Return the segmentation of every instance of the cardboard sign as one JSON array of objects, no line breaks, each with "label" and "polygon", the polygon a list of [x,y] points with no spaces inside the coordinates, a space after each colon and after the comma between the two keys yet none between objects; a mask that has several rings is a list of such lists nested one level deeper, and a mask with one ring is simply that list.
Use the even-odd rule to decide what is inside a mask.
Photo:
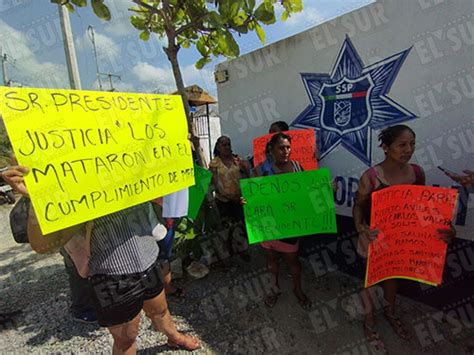
[{"label": "cardboard sign", "polygon": [[293,173],[282,174],[241,180],[240,183],[242,195],[247,202],[244,208],[248,238],[250,244],[272,240],[323,233],[337,233],[334,197],[329,169],[322,169]]},{"label": "cardboard sign", "polygon": [[197,216],[202,204],[206,194],[207,194],[212,177],[212,173],[210,171],[203,168],[199,166],[195,165],[194,167],[195,179],[195,185],[189,188],[189,204],[187,216],[194,220]]},{"label": "cardboard sign", "polygon": [[19,164],[29,167],[30,173],[24,177],[43,234],[47,234],[74,225],[171,193],[194,184],[193,164],[185,114],[181,98],[177,96],[25,88],[1,87],[0,92],[0,109]]},{"label": "cardboard sign", "polygon": [[444,188],[408,185],[397,185],[372,193],[371,229],[379,230],[378,238],[369,245],[366,277],[365,283],[366,287],[387,279],[396,278],[402,278],[414,280],[432,285],[440,285],[442,279],[447,247],[446,243],[438,238],[439,234],[438,229],[449,229],[451,224],[458,194],[457,190]]},{"label": "cardboard sign", "polygon": [[[283,132],[291,137],[291,159],[299,162],[305,171],[317,169],[316,148],[316,144],[315,131],[310,129],[305,129],[301,130],[294,130]],[[254,165],[256,166],[264,162],[266,158],[265,150],[267,144],[274,134],[270,134],[253,139],[253,143],[254,151],[253,149],[254,157]]]}]

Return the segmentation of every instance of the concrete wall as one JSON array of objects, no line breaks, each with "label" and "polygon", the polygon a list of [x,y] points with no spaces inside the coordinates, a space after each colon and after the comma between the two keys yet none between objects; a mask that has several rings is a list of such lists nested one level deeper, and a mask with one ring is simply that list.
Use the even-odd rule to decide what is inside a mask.
[{"label": "concrete wall", "polygon": [[[365,67],[387,63],[394,55],[407,51],[390,88],[385,95],[387,101],[405,113],[406,124],[412,127],[417,134],[417,149],[412,161],[422,166],[426,172],[428,185],[453,186],[452,181],[436,168],[439,164],[458,173],[467,168],[474,169],[474,75],[473,71],[474,55],[474,2],[469,0],[383,0],[364,7],[291,37],[231,61],[219,64],[215,70],[229,70],[229,81],[217,85],[222,132],[231,136],[234,151],[244,156],[250,154],[252,138],[265,134],[273,121],[284,120],[292,124],[307,109],[315,106],[307,91],[318,91],[305,85],[301,73],[331,75],[348,36]],[[350,216],[354,197],[360,175],[369,165],[342,144],[337,144],[320,160],[320,166],[328,166],[339,184],[336,200],[339,215]],[[466,190],[460,189],[460,205],[456,219],[458,235],[466,239],[474,240],[474,202]],[[383,151],[378,147],[377,134],[383,126],[383,112],[378,112],[378,126],[373,115],[368,125],[368,156],[372,165],[383,160]],[[317,140],[329,132],[318,122]],[[373,112],[380,108],[372,101],[367,104]],[[385,126],[393,125],[397,120],[395,116],[385,122]],[[415,118],[407,120],[411,113]]]}]

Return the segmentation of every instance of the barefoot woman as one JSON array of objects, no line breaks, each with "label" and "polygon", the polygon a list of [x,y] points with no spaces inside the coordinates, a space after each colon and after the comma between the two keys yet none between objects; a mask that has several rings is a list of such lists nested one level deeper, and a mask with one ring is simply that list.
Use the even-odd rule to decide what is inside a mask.
[{"label": "barefoot woman", "polygon": [[[159,250],[152,231],[158,224],[158,219],[150,203],[144,203],[94,220],[86,225],[75,226],[43,236],[37,222],[34,210],[30,208],[28,220],[28,238],[33,249],[40,253],[49,252],[66,243],[90,238],[90,243],[83,244],[86,255],[91,254],[87,263],[87,257],[81,259],[85,262],[84,274],[88,273],[89,278],[94,290],[94,300],[98,321],[101,326],[107,327],[114,339],[113,354],[136,354],[136,338],[139,330],[141,309],[150,318],[156,330],[163,332],[167,337],[169,346],[193,350],[199,348],[199,342],[194,338],[178,332],[174,324],[168,309],[157,259]],[[24,167],[14,166],[5,172],[4,177],[15,190],[24,195],[28,194],[22,175],[29,171]]]}]

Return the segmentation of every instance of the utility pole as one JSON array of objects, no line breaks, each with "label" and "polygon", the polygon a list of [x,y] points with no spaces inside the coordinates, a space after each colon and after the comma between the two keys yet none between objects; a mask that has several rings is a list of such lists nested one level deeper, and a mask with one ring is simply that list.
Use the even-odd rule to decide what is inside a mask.
[{"label": "utility pole", "polygon": [[9,86],[9,81],[7,75],[6,63],[7,61],[7,54],[2,52],[4,51],[1,48],[0,50],[0,54],[1,58],[0,59],[2,63],[2,67],[3,83],[5,86]]},{"label": "utility pole", "polygon": [[3,84],[5,86],[14,86],[15,82],[17,87],[22,87],[21,83],[17,81],[8,78],[7,69],[7,64],[9,61],[12,66],[15,61],[12,57],[5,52],[4,52],[2,48],[0,46],[0,59],[2,68]]},{"label": "utility pole", "polygon": [[81,90],[81,86],[77,61],[75,50],[73,37],[69,17],[69,13],[66,7],[61,5],[58,5],[61,26],[66,59],[70,84],[71,89]]},{"label": "utility pole", "polygon": [[95,60],[96,68],[96,76],[97,78],[100,91],[104,90],[103,89],[101,78],[101,74],[100,72],[97,54],[95,39],[95,36],[94,27],[91,25],[88,26],[88,31],[89,37],[92,43],[93,48],[93,52]]},{"label": "utility pole", "polygon": [[114,92],[115,90],[114,85],[113,87],[113,82],[112,78],[114,78],[114,77],[119,79],[120,80],[121,80],[121,76],[109,73],[105,74],[101,74],[103,75],[107,75],[109,79],[110,86],[110,90],[108,91]]},{"label": "utility pole", "polygon": [[100,72],[96,46],[95,39],[95,33],[93,25],[89,25],[88,28],[88,32],[89,38],[91,41],[93,47],[93,51],[96,67],[96,74],[98,82],[99,88],[102,92],[103,91],[103,87],[102,83],[101,76],[107,76],[109,80],[110,86],[110,90],[108,90],[112,92],[116,90],[115,89],[113,85],[113,78],[117,78],[121,81],[121,76],[115,74],[109,73],[104,73]]}]

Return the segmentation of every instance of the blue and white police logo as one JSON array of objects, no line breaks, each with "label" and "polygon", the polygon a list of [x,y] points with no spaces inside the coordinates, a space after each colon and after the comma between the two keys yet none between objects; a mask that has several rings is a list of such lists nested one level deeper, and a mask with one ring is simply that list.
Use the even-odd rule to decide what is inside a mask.
[{"label": "blue and white police logo", "polygon": [[304,128],[314,128],[319,131],[317,142],[321,160],[340,144],[356,156],[367,165],[371,165],[371,138],[373,129],[378,129],[415,118],[415,115],[386,96],[390,89],[397,74],[410,50],[408,49],[367,67],[363,63],[348,36],[344,42],[331,75],[302,73],[302,78],[309,96],[311,103],[294,121],[290,126]]},{"label": "blue and white police logo", "polygon": [[371,117],[371,108],[368,99],[374,85],[371,77],[367,75],[356,80],[350,80],[345,77],[338,82],[333,84],[323,83],[320,96],[323,105],[321,125],[323,129],[336,132],[340,135],[360,130],[367,125]]}]

